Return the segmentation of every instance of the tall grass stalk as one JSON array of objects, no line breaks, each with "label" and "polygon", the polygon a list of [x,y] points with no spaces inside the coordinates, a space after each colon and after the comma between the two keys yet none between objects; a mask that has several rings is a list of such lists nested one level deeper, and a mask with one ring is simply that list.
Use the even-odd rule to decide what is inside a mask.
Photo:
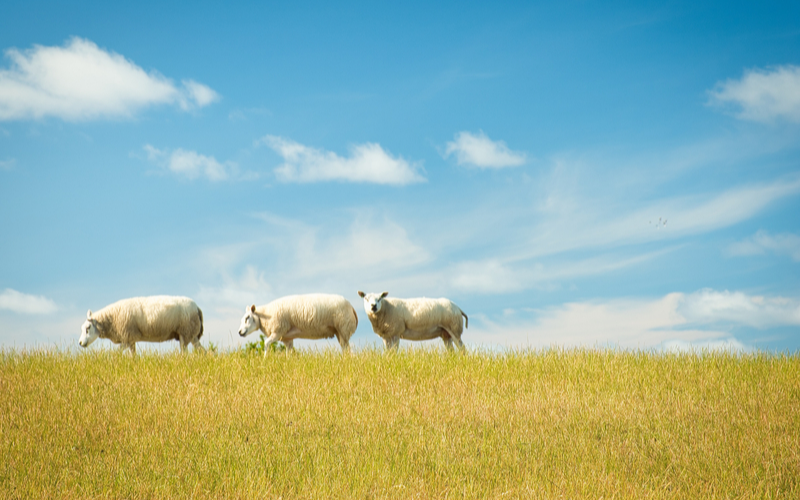
[{"label": "tall grass stalk", "polygon": [[800,498],[800,359],[799,355],[663,354],[585,350],[462,355],[417,350],[390,355],[369,351],[345,355],[335,352],[272,353],[265,358],[240,352],[211,355],[149,354],[132,357],[112,352],[0,352],[0,497],[8,498],[611,498]]}]

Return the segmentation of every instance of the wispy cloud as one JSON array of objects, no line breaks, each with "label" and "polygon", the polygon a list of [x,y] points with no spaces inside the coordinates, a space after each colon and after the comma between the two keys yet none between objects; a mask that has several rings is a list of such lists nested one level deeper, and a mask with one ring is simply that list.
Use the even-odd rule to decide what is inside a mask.
[{"label": "wispy cloud", "polygon": [[171,151],[167,150],[160,150],[150,145],[143,146],[150,161],[175,174],[189,179],[193,179],[203,176],[212,181],[220,181],[228,179],[237,166],[231,162],[221,163],[211,156],[206,156],[193,151],[189,151],[179,148]]},{"label": "wispy cloud", "polygon": [[291,241],[289,251],[283,254],[291,261],[286,271],[297,277],[313,280],[322,277],[332,276],[365,278],[388,274],[415,267],[429,260],[430,256],[427,251],[411,240],[405,228],[385,217],[377,218],[357,216],[346,226],[327,227],[307,225],[301,222],[266,214],[256,215],[267,224],[275,238],[268,241],[270,243]]},{"label": "wispy cloud", "polygon": [[[332,293],[353,294],[361,287],[374,283],[381,283],[398,274],[402,274],[423,265],[431,259],[430,254],[415,241],[402,226],[386,218],[368,218],[357,216],[346,223],[329,221],[319,225],[311,225],[299,220],[280,217],[267,213],[254,214],[255,225],[247,225],[248,240],[209,248],[201,254],[197,266],[208,291],[227,289],[229,296],[251,294],[257,289],[243,284],[258,282],[252,279],[245,280],[239,276],[256,274],[264,277],[260,291],[268,290],[278,295],[326,290]],[[243,270],[260,269],[258,273]]]},{"label": "wispy cloud", "polygon": [[449,266],[442,272],[443,277],[437,281],[445,283],[448,290],[483,295],[512,293],[537,288],[548,288],[561,281],[606,274],[649,261],[673,250],[668,249],[631,256],[601,255],[578,260],[565,260],[554,262],[526,261],[520,262],[495,258],[479,261],[462,261]]},{"label": "wispy cloud", "polygon": [[12,158],[13,159],[4,160],[0,160],[0,170],[12,170],[16,163],[16,160]]},{"label": "wispy cloud", "polygon": [[197,295],[201,303],[210,304],[216,313],[228,313],[239,314],[249,305],[266,303],[275,298],[271,286],[267,281],[264,272],[252,265],[247,265],[239,276],[232,276],[224,271],[221,283],[215,286],[201,285]]},{"label": "wispy cloud", "polygon": [[780,119],[796,122],[800,122],[800,67],[792,65],[785,65],[766,69],[747,69],[741,79],[731,79],[718,83],[714,90],[710,91],[710,104],[722,106],[731,105],[738,110],[736,116],[741,119],[763,122],[768,122]]},{"label": "wispy cloud", "polygon": [[319,243],[316,255],[310,255],[302,267],[318,273],[325,273],[329,265],[338,269],[365,275],[410,269],[428,261],[431,257],[426,250],[411,240],[405,228],[386,218],[379,220],[369,220],[356,218],[345,234],[333,236]]},{"label": "wispy cloud", "polygon": [[[566,198],[566,201],[550,201],[550,206],[538,209],[544,212],[540,223],[535,223],[524,247],[514,258],[521,260],[578,249],[609,247],[675,239],[704,233],[731,226],[750,219],[781,199],[800,193],[800,178],[790,177],[769,183],[746,185],[719,192],[688,196],[680,196],[649,202],[633,207],[611,207],[615,202],[609,199],[604,207],[603,199],[569,201],[572,194],[555,191],[543,196],[557,199]],[[655,229],[655,222],[661,216],[668,224]]]},{"label": "wispy cloud", "polygon": [[219,96],[214,90],[207,86],[192,80],[182,80],[182,84],[185,91],[178,100],[182,108],[186,110],[190,109],[195,106],[200,107],[204,107],[220,99]]},{"label": "wispy cloud", "polygon": [[459,165],[465,165],[483,168],[498,168],[518,166],[523,165],[526,161],[526,156],[524,152],[513,151],[508,148],[504,141],[492,141],[482,130],[475,134],[465,131],[456,134],[454,140],[446,144],[444,156],[446,158],[454,154]]},{"label": "wispy cloud", "polygon": [[71,121],[116,117],[128,117],[144,107],[160,104],[175,104],[185,110],[206,106],[219,98],[218,94],[206,85],[190,80],[183,80],[179,87],[169,79],[155,72],[148,73],[121,55],[101,49],[91,41],[76,37],[67,41],[64,46],[45,47],[37,45],[28,50],[8,49],[5,54],[12,62],[10,69],[0,70],[0,120],[18,120],[52,116]]},{"label": "wispy cloud", "polygon": [[672,293],[658,299],[617,299],[570,303],[543,309],[506,310],[502,317],[494,320],[476,315],[476,327],[469,332],[476,343],[500,345],[511,347],[602,347],[609,346],[640,349],[659,348],[670,350],[710,349],[745,350],[751,349],[731,334],[731,328],[740,326],[760,328],[800,325],[800,301],[794,298],[753,296],[740,292],[701,290],[692,294]]},{"label": "wispy cloud", "polygon": [[6,310],[21,314],[37,315],[50,314],[58,310],[56,303],[46,297],[27,294],[8,288],[0,292],[0,310]]},{"label": "wispy cloud", "polygon": [[689,322],[697,324],[716,324],[729,322],[761,329],[783,326],[800,326],[800,300],[781,296],[773,297],[746,294],[742,292],[717,291],[710,289],[705,289],[686,296],[680,305],[678,312]]},{"label": "wispy cloud", "polygon": [[339,181],[396,185],[403,185],[426,181],[419,172],[420,168],[419,164],[409,162],[399,157],[394,157],[385,151],[378,143],[367,143],[350,147],[350,157],[342,157],[333,152],[312,148],[282,137],[267,135],[261,141],[272,149],[284,159],[284,163],[274,170],[278,179],[284,182],[310,183],[314,182]]},{"label": "wispy cloud", "polygon": [[753,236],[742,241],[731,244],[728,250],[730,254],[738,256],[760,255],[770,252],[779,255],[788,255],[794,262],[800,262],[800,236],[789,233],[785,233],[772,235],[765,231],[760,230]]}]

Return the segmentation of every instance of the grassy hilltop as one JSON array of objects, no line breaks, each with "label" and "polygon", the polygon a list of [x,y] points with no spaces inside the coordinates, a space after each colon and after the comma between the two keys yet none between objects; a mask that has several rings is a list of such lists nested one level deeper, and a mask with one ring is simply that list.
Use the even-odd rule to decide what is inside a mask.
[{"label": "grassy hilltop", "polygon": [[403,352],[389,356],[377,352],[273,354],[266,358],[237,352],[214,355],[144,355],[133,358],[116,353],[0,352],[0,498],[473,498],[800,498],[800,357],[796,355],[660,354],[578,350],[517,353],[456,355],[425,351]]}]

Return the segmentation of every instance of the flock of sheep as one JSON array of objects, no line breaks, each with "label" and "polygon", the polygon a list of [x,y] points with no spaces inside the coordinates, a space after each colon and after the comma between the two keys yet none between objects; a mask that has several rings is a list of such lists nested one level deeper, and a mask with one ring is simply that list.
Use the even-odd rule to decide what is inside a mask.
[{"label": "flock of sheep", "polygon": [[[135,354],[136,341],[160,342],[177,339],[184,353],[191,342],[195,351],[205,351],[199,341],[203,333],[203,313],[193,300],[187,297],[165,296],[152,296],[120,300],[94,313],[90,310],[82,327],[79,345],[87,347],[98,338],[108,339]],[[356,311],[347,299],[340,295],[320,294],[309,294],[282,297],[262,306],[247,307],[239,329],[239,336],[244,337],[258,330],[264,333],[267,346],[280,340],[288,350],[293,350],[293,339],[322,339],[337,338],[343,351],[349,351],[349,341],[356,329],[358,322]],[[462,352],[464,348],[461,338],[464,326],[468,326],[468,316],[449,299],[414,298],[410,299],[387,298],[388,292],[367,294],[359,291],[374,332],[382,338],[387,349],[398,349],[400,339],[418,341],[442,338],[448,350],[453,350],[453,342]]]}]

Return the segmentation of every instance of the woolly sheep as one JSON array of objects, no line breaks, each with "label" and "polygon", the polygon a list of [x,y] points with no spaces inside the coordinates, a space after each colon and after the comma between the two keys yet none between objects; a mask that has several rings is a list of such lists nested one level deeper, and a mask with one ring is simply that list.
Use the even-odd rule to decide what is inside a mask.
[{"label": "woolly sheep", "polygon": [[[308,294],[282,297],[259,307],[253,305],[247,308],[239,329],[239,336],[244,337],[259,329],[266,335],[265,348],[277,341],[282,341],[288,350],[293,350],[293,339],[321,339],[337,337],[343,352],[349,351],[349,340],[357,328],[358,320],[354,307],[342,296],[325,294]],[[265,356],[269,350],[265,349]]]},{"label": "woolly sheep", "polygon": [[133,355],[136,351],[135,344],[140,341],[155,342],[162,342],[170,340],[179,340],[182,353],[186,352],[188,343],[192,344],[197,352],[205,351],[199,341],[203,333],[203,317],[202,312],[195,302],[188,297],[164,296],[151,296],[124,299],[107,306],[96,312],[88,311],[87,319],[81,328],[80,346],[86,348],[99,337],[111,340],[115,344],[120,344],[122,350],[129,349]]},{"label": "woolly sheep", "polygon": [[465,318],[468,328],[468,317],[456,304],[445,298],[436,299],[420,298],[403,299],[395,298],[387,298],[388,292],[367,294],[358,290],[358,295],[364,299],[364,307],[373,327],[374,332],[382,338],[387,349],[398,348],[400,339],[418,341],[442,338],[448,350],[453,350],[453,341],[463,352],[464,348],[461,338],[463,327],[461,317]]}]

